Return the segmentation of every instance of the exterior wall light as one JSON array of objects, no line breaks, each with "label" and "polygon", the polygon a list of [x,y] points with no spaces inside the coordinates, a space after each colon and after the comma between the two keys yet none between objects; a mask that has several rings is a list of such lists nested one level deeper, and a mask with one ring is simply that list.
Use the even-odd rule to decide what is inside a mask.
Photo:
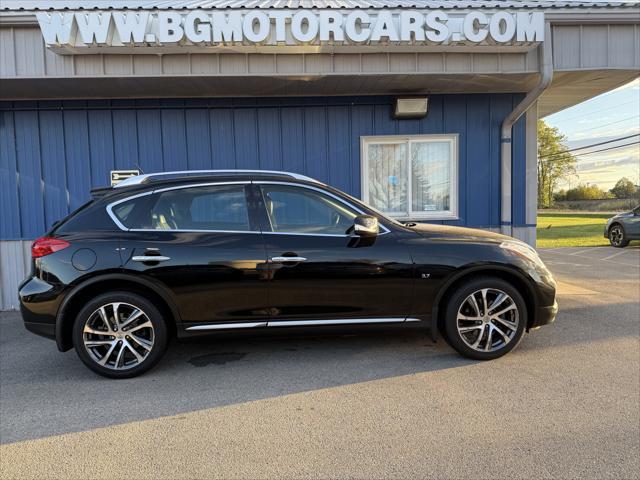
[{"label": "exterior wall light", "polygon": [[423,118],[427,115],[428,97],[401,97],[395,99],[394,112],[393,116],[397,119],[412,119]]}]

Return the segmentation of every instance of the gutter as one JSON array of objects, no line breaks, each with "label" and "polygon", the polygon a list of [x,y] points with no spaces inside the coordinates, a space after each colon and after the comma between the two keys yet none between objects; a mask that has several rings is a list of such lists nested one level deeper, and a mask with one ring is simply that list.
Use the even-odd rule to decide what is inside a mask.
[{"label": "gutter", "polygon": [[503,121],[501,128],[501,233],[512,236],[512,127],[523,114],[534,105],[543,92],[550,86],[553,76],[553,56],[552,37],[550,24],[547,22],[545,26],[545,40],[539,48],[541,61],[540,72],[540,79],[538,83]]}]

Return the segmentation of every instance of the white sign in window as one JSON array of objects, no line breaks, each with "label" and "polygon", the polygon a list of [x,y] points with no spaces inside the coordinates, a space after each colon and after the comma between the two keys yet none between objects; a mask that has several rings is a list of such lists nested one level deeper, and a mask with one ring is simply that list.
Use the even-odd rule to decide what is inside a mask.
[{"label": "white sign in window", "polygon": [[362,137],[362,192],[364,201],[375,208],[393,217],[409,219],[448,219],[457,218],[457,172],[458,156],[457,149],[458,135],[417,135],[406,136]]}]

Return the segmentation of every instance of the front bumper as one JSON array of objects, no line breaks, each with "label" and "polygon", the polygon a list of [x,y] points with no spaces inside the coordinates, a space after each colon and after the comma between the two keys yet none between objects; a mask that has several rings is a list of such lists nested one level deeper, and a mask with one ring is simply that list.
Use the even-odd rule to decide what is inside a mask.
[{"label": "front bumper", "polygon": [[541,327],[541,326],[550,324],[555,322],[558,310],[558,306],[557,301],[554,301],[553,305],[549,306],[538,307],[535,320],[531,327],[529,327],[533,329]]}]

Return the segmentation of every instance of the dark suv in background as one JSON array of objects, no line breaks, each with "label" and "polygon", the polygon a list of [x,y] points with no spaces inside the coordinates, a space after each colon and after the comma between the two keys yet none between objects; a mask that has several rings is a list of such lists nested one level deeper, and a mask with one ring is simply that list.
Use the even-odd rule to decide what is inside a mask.
[{"label": "dark suv in background", "polygon": [[57,224],[32,246],[32,273],[20,286],[21,311],[27,330],[55,339],[61,352],[74,348],[82,361],[95,372],[113,379],[141,374],[159,361],[171,336],[183,337],[224,331],[341,325],[394,325],[422,324],[434,334],[438,329],[458,352],[473,359],[495,359],[516,347],[525,332],[555,320],[555,281],[532,247],[507,236],[465,228],[397,222],[345,194],[315,180],[292,173],[260,171],[209,171],[154,174],[133,177],[112,188],[94,190],[92,200]]}]

